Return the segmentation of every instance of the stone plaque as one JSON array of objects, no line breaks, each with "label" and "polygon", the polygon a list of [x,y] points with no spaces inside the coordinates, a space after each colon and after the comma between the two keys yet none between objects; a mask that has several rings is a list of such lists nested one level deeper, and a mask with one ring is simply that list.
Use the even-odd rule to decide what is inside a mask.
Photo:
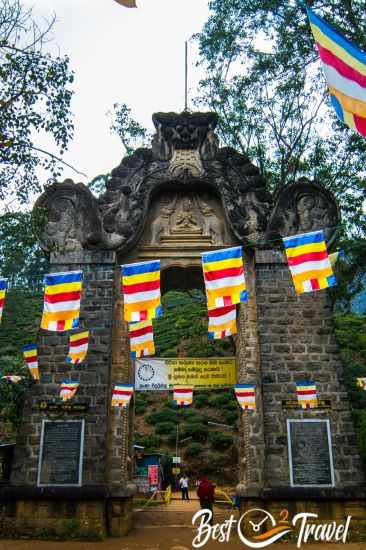
[{"label": "stone plaque", "polygon": [[82,482],[82,468],[84,435],[84,420],[51,421],[47,420],[43,420],[38,471],[38,486],[81,486]]},{"label": "stone plaque", "polygon": [[291,486],[297,487],[326,486],[334,486],[334,475],[330,431],[329,420],[314,420],[287,420],[288,436],[289,461]]}]

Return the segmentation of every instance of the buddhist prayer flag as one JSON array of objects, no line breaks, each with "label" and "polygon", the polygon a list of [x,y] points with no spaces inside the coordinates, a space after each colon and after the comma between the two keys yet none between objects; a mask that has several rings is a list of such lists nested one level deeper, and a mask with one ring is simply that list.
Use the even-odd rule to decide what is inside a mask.
[{"label": "buddhist prayer flag", "polygon": [[317,392],[315,383],[312,381],[300,381],[296,383],[296,388],[297,396],[299,404],[303,409],[307,409],[316,408],[318,404]]},{"label": "buddhist prayer flag", "polygon": [[14,384],[16,384],[20,382],[23,378],[22,376],[14,375],[5,375],[0,378],[3,379]]},{"label": "buddhist prayer flag", "polygon": [[256,410],[255,389],[255,385],[251,384],[238,384],[234,387],[234,391],[239,404],[243,410]]},{"label": "buddhist prayer flag", "polygon": [[131,384],[118,384],[114,386],[112,398],[112,406],[117,407],[121,407],[126,408],[129,404],[131,400],[134,390],[134,386]]},{"label": "buddhist prayer flag", "polygon": [[366,377],[361,377],[356,379],[357,386],[363,389],[364,390],[366,390]]},{"label": "buddhist prayer flag", "polygon": [[237,333],[236,318],[236,305],[232,305],[219,308],[208,310],[208,337],[211,339],[222,339],[229,336],[233,335]]},{"label": "buddhist prayer flag", "polygon": [[89,335],[89,331],[85,331],[74,334],[70,334],[69,346],[69,350],[68,354],[65,361],[73,365],[77,365],[81,363],[85,358],[87,354],[88,349]]},{"label": "buddhist prayer flag", "polygon": [[121,266],[121,289],[123,293],[124,301],[124,317],[127,322],[136,322],[148,320],[161,316],[160,272],[160,259],[155,261],[143,262],[128,264]]},{"label": "buddhist prayer flag", "polygon": [[45,276],[44,308],[41,323],[41,328],[50,331],[66,331],[74,328],[78,328],[79,324],[80,306],[80,300],[82,284],[82,271],[71,271],[62,273],[49,274]]},{"label": "buddhist prayer flag", "polygon": [[65,380],[61,383],[60,394],[60,399],[61,397],[63,401],[66,401],[74,397],[79,387],[80,383],[69,380]]},{"label": "buddhist prayer flag", "polygon": [[117,3],[125,7],[130,8],[135,8],[137,7],[136,2],[135,0],[115,0]]},{"label": "buddhist prayer flag", "polygon": [[29,369],[32,376],[35,380],[40,380],[38,365],[38,352],[36,344],[28,344],[22,347],[24,359]]},{"label": "buddhist prayer flag", "polygon": [[173,386],[173,400],[176,406],[187,407],[191,405],[193,401],[193,387],[184,385]]},{"label": "buddhist prayer flag", "polygon": [[324,237],[323,231],[316,231],[283,238],[287,258],[296,291],[299,294],[323,289],[328,287],[335,286],[336,280],[329,258]]},{"label": "buddhist prayer flag", "polygon": [[366,53],[347,39],[323,19],[315,14],[311,9],[307,8],[308,15],[311,27],[321,59],[331,98],[331,102],[338,116],[344,123],[366,137]]},{"label": "buddhist prayer flag", "polygon": [[248,295],[246,288],[245,279],[244,268],[242,256],[242,247],[236,247],[227,249],[203,253],[202,258],[203,271],[206,289],[207,301],[208,310],[231,305],[247,301]]},{"label": "buddhist prayer flag", "polygon": [[1,322],[4,305],[5,301],[5,297],[8,283],[8,279],[2,278],[0,278],[0,322]]},{"label": "buddhist prayer flag", "polygon": [[129,324],[129,333],[130,343],[131,357],[134,359],[154,355],[155,353],[152,320],[148,320]]}]

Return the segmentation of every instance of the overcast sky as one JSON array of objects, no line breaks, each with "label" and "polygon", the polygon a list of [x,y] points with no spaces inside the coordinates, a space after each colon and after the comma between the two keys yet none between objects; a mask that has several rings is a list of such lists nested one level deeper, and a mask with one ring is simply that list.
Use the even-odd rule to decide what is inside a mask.
[{"label": "overcast sky", "polygon": [[[158,111],[181,111],[184,107],[184,42],[201,29],[208,16],[208,0],[137,0],[138,9],[123,8],[113,0],[22,0],[26,6],[33,6],[34,14],[40,18],[56,13],[57,21],[53,30],[54,42],[47,47],[70,57],[70,65],[75,73],[74,92],[72,103],[75,127],[75,137],[64,157],[66,161],[88,175],[87,180],[68,169],[64,171],[64,177],[71,177],[76,181],[87,181],[102,173],[107,173],[119,163],[124,154],[122,145],[117,135],[111,135],[106,114],[116,102],[124,102],[132,109],[133,115],[141,124],[151,127],[151,114]],[[196,48],[192,45],[190,49],[189,76],[189,87],[194,89],[200,75],[195,68]]]}]

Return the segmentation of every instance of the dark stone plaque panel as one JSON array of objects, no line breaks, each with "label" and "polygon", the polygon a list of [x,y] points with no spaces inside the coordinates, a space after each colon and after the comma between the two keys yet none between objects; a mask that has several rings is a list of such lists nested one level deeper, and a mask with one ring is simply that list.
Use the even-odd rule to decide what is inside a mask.
[{"label": "dark stone plaque panel", "polygon": [[288,420],[288,434],[289,456],[291,486],[334,486],[334,481],[332,455],[330,439],[329,420]]},{"label": "dark stone plaque panel", "polygon": [[82,467],[84,436],[84,420],[56,421],[52,421],[44,420],[42,424],[42,431],[38,472],[38,486],[80,486],[82,482]]}]

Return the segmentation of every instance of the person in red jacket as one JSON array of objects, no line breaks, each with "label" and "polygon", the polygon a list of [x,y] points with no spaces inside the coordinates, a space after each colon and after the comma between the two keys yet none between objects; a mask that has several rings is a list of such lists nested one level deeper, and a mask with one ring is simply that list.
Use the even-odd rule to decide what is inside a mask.
[{"label": "person in red jacket", "polygon": [[[210,482],[206,477],[203,477],[200,482],[197,491],[198,496],[200,501],[201,509],[206,509],[210,510],[213,515],[213,507],[215,495],[215,485]],[[213,517],[212,515],[210,522],[212,525],[213,521]]]}]

